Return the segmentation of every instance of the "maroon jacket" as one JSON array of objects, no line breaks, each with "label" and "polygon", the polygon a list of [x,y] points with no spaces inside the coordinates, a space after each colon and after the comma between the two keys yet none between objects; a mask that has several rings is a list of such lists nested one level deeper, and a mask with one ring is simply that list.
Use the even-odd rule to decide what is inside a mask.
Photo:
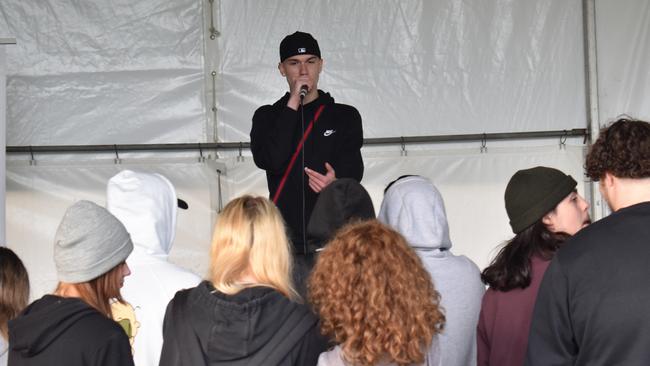
[{"label": "maroon jacket", "polygon": [[524,364],[532,315],[539,287],[545,272],[550,262],[537,257],[531,257],[532,272],[531,285],[524,289],[516,289],[504,292],[488,289],[483,297],[477,333],[477,366],[520,366]]}]

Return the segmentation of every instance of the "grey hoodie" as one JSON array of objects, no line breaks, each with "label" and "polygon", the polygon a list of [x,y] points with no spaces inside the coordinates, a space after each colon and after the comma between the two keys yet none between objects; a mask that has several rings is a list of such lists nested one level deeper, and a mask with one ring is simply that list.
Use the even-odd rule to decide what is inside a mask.
[{"label": "grey hoodie", "polygon": [[381,222],[389,225],[402,234],[417,253],[431,276],[435,287],[441,296],[441,302],[446,318],[445,328],[440,338],[441,366],[476,366],[476,328],[483,294],[485,289],[480,279],[480,272],[476,264],[466,257],[454,255],[450,250],[452,246],[443,200],[439,192],[428,179],[418,176],[409,176],[398,180],[385,193],[378,217]]}]

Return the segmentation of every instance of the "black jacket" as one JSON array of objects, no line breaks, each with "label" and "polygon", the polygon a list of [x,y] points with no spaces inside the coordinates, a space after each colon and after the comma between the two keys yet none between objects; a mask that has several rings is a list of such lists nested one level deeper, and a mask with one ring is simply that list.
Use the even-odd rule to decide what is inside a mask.
[{"label": "black jacket", "polygon": [[[361,117],[353,106],[335,103],[330,95],[319,90],[319,98],[304,106],[304,127],[307,128],[319,106],[325,105],[324,109],[305,143],[304,152],[305,166],[324,174],[326,161],[334,168],[337,178],[348,177],[360,181],[363,175],[364,168],[360,150],[363,142]],[[288,93],[274,104],[260,107],[253,116],[253,123],[250,135],[253,157],[257,166],[266,171],[268,188],[272,198],[303,134],[301,126],[301,110],[295,111],[286,106],[289,97]],[[302,182],[304,178],[305,210],[305,226],[308,222],[318,195],[309,188],[307,176],[303,174],[300,155],[291,172],[277,204],[290,231],[290,236],[297,253],[308,252],[303,242]]]},{"label": "black jacket", "polygon": [[256,287],[245,289],[235,295],[227,295],[217,292],[209,282],[204,281],[195,288],[179,291],[168,305],[163,326],[163,343],[160,366],[226,366],[260,365],[269,366],[305,366],[316,365],[319,354],[326,350],[327,343],[318,331],[317,320],[307,307],[290,301],[277,291],[266,287]]},{"label": "black jacket", "polygon": [[650,364],[650,266],[650,201],[621,209],[583,229],[570,239],[559,249],[546,272],[537,296],[529,337],[526,366],[569,365],[610,366],[614,365],[643,366]]},{"label": "black jacket", "polygon": [[12,366],[50,366],[54,365],[77,366],[132,366],[133,362],[128,337],[122,328],[114,321],[105,316],[79,299],[47,295],[28,306],[19,317],[9,322],[9,335],[10,347],[8,364]]}]

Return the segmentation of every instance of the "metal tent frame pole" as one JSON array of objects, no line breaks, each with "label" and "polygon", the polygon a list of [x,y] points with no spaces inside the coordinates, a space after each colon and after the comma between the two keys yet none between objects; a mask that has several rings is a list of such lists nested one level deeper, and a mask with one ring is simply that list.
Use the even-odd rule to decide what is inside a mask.
[{"label": "metal tent frame pole", "polygon": [[[583,41],[585,72],[585,81],[587,120],[587,124],[589,131],[589,144],[593,144],[598,136],[600,128],[598,82],[597,53],[596,20],[596,9],[595,0],[582,0],[583,26]],[[591,182],[590,187],[591,215],[594,221],[602,218],[606,216],[610,213],[608,205],[604,201],[601,195],[597,182]]]},{"label": "metal tent frame pole", "polygon": [[[90,153],[113,152],[158,151],[190,151],[246,149],[250,148],[250,142],[225,142],[221,143],[176,143],[154,144],[112,144],[90,145],[50,145],[28,146],[6,146],[6,154],[21,154],[50,153]],[[538,131],[532,132],[492,133],[448,135],[424,136],[386,137],[364,139],[364,145],[393,145],[422,143],[466,142],[477,141],[486,142],[492,140],[511,140],[557,138],[563,139],[571,137],[582,137],[586,140],[589,135],[588,129],[572,129],[570,130]]]}]

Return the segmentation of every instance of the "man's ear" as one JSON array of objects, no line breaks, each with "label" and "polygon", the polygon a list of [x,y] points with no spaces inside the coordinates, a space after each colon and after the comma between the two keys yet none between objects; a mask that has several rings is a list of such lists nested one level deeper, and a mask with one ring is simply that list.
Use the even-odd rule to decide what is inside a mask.
[{"label": "man's ear", "polygon": [[605,172],[604,176],[601,178],[603,186],[604,185],[606,186],[604,187],[610,188],[614,185],[616,180],[613,174],[609,173],[610,172]]},{"label": "man's ear", "polygon": [[282,62],[279,62],[278,65],[278,69],[283,77],[286,77],[286,72],[285,74],[284,66]]}]

